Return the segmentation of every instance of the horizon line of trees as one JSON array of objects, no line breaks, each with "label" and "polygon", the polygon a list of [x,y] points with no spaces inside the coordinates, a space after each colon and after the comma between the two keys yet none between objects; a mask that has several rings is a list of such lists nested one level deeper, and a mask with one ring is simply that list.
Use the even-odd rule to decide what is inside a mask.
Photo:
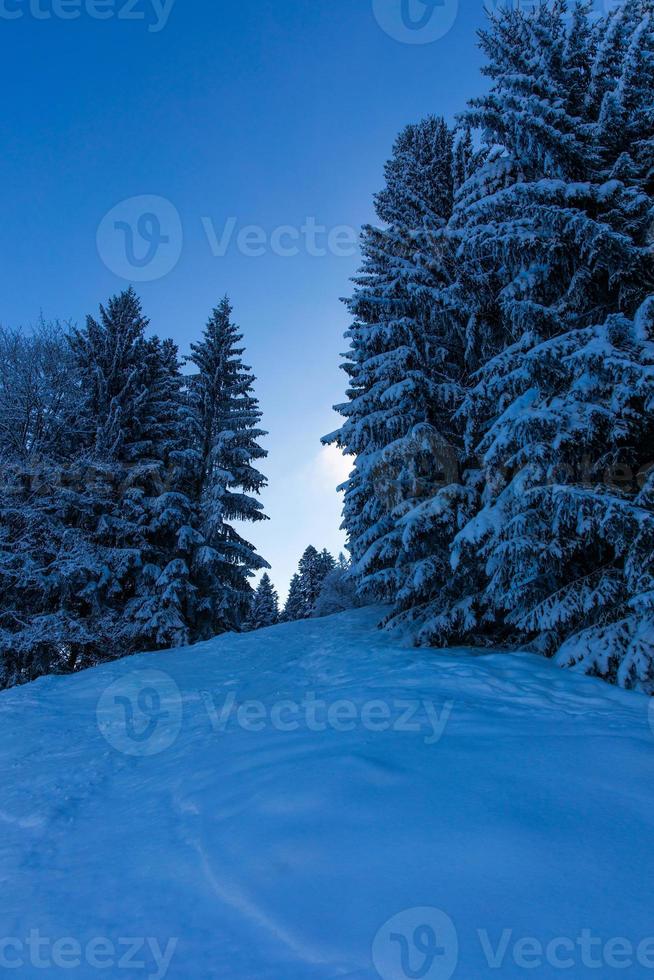
[{"label": "horizon line of trees", "polygon": [[421,645],[498,644],[535,650],[563,665],[654,694],[654,5],[652,0],[625,0],[604,16],[594,18],[589,4],[553,0],[528,13],[499,8],[479,37],[491,90],[470,102],[454,128],[432,116],[401,131],[385,169],[385,186],[374,198],[379,227],[363,227],[362,265],[347,303],[352,319],[344,368],[349,381],[341,428],[324,439],[355,458],[345,485],[343,524],[362,596],[394,604],[387,625],[409,629]]},{"label": "horizon line of trees", "polygon": [[356,584],[352,574],[349,560],[341,552],[336,560],[326,548],[319,552],[312,544],[305,549],[298,563],[298,571],[292,576],[284,608],[280,609],[279,596],[267,572],[263,573],[252,599],[249,613],[244,624],[244,630],[254,630],[282,623],[327,616],[353,608],[360,604],[356,594]]},{"label": "horizon line of trees", "polygon": [[80,329],[42,323],[30,334],[0,327],[0,688],[28,681],[45,673],[68,672],[134,652],[179,646],[241,627],[251,607],[250,577],[268,565],[237,529],[236,522],[266,520],[258,495],[267,482],[256,466],[268,454],[261,446],[260,410],[253,389],[255,379],[242,357],[244,350],[228,298],[221,299],[186,361],[194,373],[184,375],[175,343],[145,334],[149,324],[132,287],[110,301]]}]

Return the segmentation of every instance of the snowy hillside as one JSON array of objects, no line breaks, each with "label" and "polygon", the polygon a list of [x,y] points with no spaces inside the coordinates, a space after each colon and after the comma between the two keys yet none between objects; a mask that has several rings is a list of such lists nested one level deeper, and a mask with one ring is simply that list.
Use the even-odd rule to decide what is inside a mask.
[{"label": "snowy hillside", "polygon": [[303,980],[334,977],[437,980],[518,977],[652,976],[654,953],[651,889],[654,878],[654,733],[647,699],[568,672],[532,655],[486,655],[406,649],[373,629],[380,610],[366,609],[320,620],[303,621],[239,636],[226,636],[193,648],[130,658],[68,677],[46,678],[0,695],[2,964],[14,976],[217,978]]}]

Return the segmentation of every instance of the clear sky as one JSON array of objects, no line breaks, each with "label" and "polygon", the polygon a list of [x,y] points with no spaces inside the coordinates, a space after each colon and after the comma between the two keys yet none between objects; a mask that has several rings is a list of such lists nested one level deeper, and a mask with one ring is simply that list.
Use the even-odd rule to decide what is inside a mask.
[{"label": "clear sky", "polygon": [[484,88],[475,33],[485,20],[481,0],[359,0],[0,0],[2,115],[0,267],[3,279],[0,319],[8,325],[28,325],[40,315],[79,322],[109,296],[133,281],[154,330],[177,341],[183,355],[200,333],[212,307],[223,294],[230,294],[256,376],[269,453],[264,469],[271,483],[263,498],[271,520],[249,534],[273,567],[272,577],[282,594],[305,545],[341,549],[340,498],[333,488],[348,472],[336,450],[320,450],[319,437],[339,425],[331,405],[342,399],[346,377],[338,368],[348,316],[340,301],[358,264],[351,230],[372,219],[372,193],[382,186],[382,167],[399,128],[431,112],[452,119],[469,97]]}]

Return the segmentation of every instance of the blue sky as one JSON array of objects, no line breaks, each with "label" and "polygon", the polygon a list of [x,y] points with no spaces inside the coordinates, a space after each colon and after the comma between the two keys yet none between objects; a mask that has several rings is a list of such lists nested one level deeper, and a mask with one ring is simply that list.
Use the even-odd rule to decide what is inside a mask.
[{"label": "blue sky", "polygon": [[[271,482],[264,499],[271,521],[251,530],[251,538],[273,566],[273,578],[283,594],[303,548],[309,543],[339,551],[340,498],[333,489],[348,470],[335,451],[320,450],[319,437],[339,425],[331,406],[342,398],[346,379],[338,367],[348,315],[339,300],[358,264],[351,230],[372,219],[372,193],[382,186],[382,168],[398,129],[432,111],[450,118],[483,86],[475,33],[485,20],[481,0],[439,0],[345,0],[0,0],[2,92],[0,176],[3,191],[0,263],[4,278],[0,319],[6,324],[27,326],[40,315],[79,322],[101,302],[133,281],[156,332],[174,338],[185,354],[219,298],[228,292],[245,335],[248,360],[256,373],[270,456],[263,467]],[[125,258],[129,225],[136,264]]]}]

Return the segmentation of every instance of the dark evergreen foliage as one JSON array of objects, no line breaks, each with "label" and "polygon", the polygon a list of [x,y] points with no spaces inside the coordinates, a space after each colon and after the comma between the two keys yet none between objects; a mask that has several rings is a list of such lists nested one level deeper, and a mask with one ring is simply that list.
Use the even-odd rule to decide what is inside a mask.
[{"label": "dark evergreen foliage", "polygon": [[244,626],[245,630],[254,630],[274,625],[279,621],[279,604],[278,595],[267,572],[264,572],[257,587],[252,596],[250,607]]},{"label": "dark evergreen foliage", "polygon": [[206,326],[202,341],[191,346],[190,362],[198,369],[191,382],[191,401],[199,437],[200,468],[198,486],[202,531],[205,541],[198,558],[199,575],[205,580],[205,591],[211,594],[210,608],[206,610],[206,635],[238,627],[248,612],[252,591],[249,580],[258,569],[270,567],[240,533],[235,522],[266,520],[258,495],[267,482],[254,464],[268,455],[258,442],[266,434],[259,426],[261,415],[253,389],[255,379],[250,370],[242,361],[242,336],[232,321],[232,307],[225,297],[213,312]]},{"label": "dark evergreen foliage", "polygon": [[0,588],[4,597],[0,617],[0,684],[18,683],[48,672],[68,671],[141,650],[175,647],[241,625],[252,595],[248,574],[265,564],[233,528],[231,520],[262,519],[261,505],[252,497],[266,481],[249,463],[265,455],[257,443],[259,413],[251,388],[254,379],[240,361],[239,337],[229,320],[229,304],[223,301],[193,354],[200,372],[190,383],[182,375],[175,344],[147,335],[148,323],[131,288],[114,298],[81,328],[70,331],[41,324],[33,334],[0,331],[0,457],[3,493],[0,499]]},{"label": "dark evergreen foliage", "polygon": [[333,557],[325,548],[320,552],[310,544],[305,550],[299,562],[297,574],[293,576],[284,610],[283,618],[286,622],[310,617],[314,615],[316,606],[325,578],[337,566]]},{"label": "dark evergreen foliage", "polygon": [[[623,685],[654,692],[654,530],[650,483],[654,451],[652,424],[654,161],[654,8],[651,0],[627,0],[598,20],[584,3],[570,9],[557,0],[530,13],[498,9],[481,39],[491,91],[469,103],[451,153],[439,167],[427,165],[417,135],[435,132],[432,119],[402,133],[386,171],[388,187],[376,200],[383,229],[364,229],[364,264],[350,306],[354,316],[346,371],[351,381],[341,429],[330,438],[357,460],[345,490],[344,522],[362,592],[395,602],[391,623],[409,625],[418,643],[485,642],[527,646]],[[430,228],[428,237],[398,230]]]}]

